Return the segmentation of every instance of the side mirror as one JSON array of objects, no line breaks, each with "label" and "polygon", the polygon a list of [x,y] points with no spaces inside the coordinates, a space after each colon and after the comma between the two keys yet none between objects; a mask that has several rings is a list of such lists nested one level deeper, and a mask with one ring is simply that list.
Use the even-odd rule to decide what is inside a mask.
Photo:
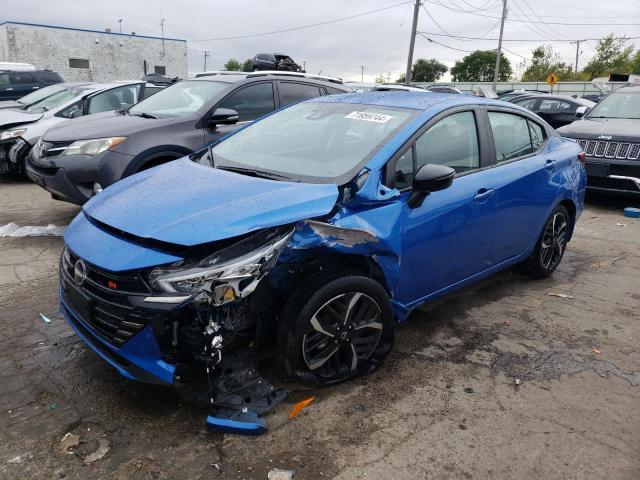
[{"label": "side mirror", "polygon": [[455,170],[449,167],[443,165],[429,164],[425,164],[419,169],[414,178],[412,185],[413,191],[409,198],[408,203],[409,207],[414,208],[421,206],[426,196],[433,192],[448,188],[452,184],[455,174]]},{"label": "side mirror", "polygon": [[237,123],[239,118],[237,111],[231,109],[221,108],[217,108],[213,113],[209,119],[207,124],[211,127],[215,127],[217,125],[226,125],[233,124]]},{"label": "side mirror", "polygon": [[74,110],[71,114],[70,116],[73,120],[73,118],[77,118],[83,116],[83,114],[82,110],[78,109],[76,110]]},{"label": "side mirror", "polygon": [[581,118],[590,110],[589,107],[585,106],[578,106],[576,110],[576,117]]}]

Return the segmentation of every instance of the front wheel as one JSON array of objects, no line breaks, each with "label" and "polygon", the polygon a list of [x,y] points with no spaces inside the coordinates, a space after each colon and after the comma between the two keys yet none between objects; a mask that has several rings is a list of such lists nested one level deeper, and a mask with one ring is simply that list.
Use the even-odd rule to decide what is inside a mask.
[{"label": "front wheel", "polygon": [[317,386],[329,385],[345,381],[373,370],[379,366],[390,351],[393,344],[393,315],[387,293],[380,283],[369,277],[351,273],[335,273],[314,277],[294,291],[284,308],[282,318],[284,356],[288,371],[307,383]]},{"label": "front wheel", "polygon": [[570,220],[568,212],[564,207],[559,205],[554,210],[548,219],[531,255],[522,265],[524,272],[536,278],[544,278],[550,276],[557,268],[565,252],[568,239]]}]

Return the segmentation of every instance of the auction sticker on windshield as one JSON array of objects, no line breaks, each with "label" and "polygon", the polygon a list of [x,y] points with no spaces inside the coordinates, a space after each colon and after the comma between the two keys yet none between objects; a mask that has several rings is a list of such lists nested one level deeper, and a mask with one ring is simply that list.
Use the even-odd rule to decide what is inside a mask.
[{"label": "auction sticker on windshield", "polygon": [[378,123],[385,123],[394,117],[393,116],[382,114],[366,112],[362,112],[354,111],[347,115],[345,118],[354,119],[373,122]]}]

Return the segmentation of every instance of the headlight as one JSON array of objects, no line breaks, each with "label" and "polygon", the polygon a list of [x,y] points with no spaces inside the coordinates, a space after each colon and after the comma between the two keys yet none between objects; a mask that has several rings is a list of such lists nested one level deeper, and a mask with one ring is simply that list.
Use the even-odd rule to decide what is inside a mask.
[{"label": "headlight", "polygon": [[[233,246],[209,256],[189,266],[180,266],[173,268],[156,268],[150,274],[150,281],[153,288],[164,292],[188,294],[194,296],[196,300],[210,299],[217,306],[244,297],[254,291],[260,281],[272,267],[292,234],[292,230],[284,232],[280,229],[260,231]],[[253,246],[252,250],[242,254],[236,255],[243,247]],[[266,239],[266,242],[255,248],[258,241]]]},{"label": "headlight", "polygon": [[112,148],[124,142],[128,137],[111,137],[109,138],[104,138],[84,140],[79,140],[74,142],[64,150],[63,155],[73,155],[80,154],[93,156]]},{"label": "headlight", "polygon": [[0,141],[6,140],[19,137],[25,133],[27,129],[26,128],[23,128],[19,129],[15,129],[2,131],[0,134]]}]

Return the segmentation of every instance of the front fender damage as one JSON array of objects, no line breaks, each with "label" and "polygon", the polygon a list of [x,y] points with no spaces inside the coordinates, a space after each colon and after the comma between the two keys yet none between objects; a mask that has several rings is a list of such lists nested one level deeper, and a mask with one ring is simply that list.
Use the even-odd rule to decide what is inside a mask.
[{"label": "front fender damage", "polygon": [[[211,296],[211,302],[200,309],[200,314],[209,316],[204,331],[205,343],[204,352],[207,359],[207,373],[209,380],[209,400],[214,413],[207,418],[207,429],[214,431],[258,434],[266,431],[266,423],[262,415],[272,409],[287,396],[287,392],[270,384],[257,371],[251,349],[225,349],[230,323],[228,319],[236,314],[220,315],[223,309],[233,309],[237,305],[244,305],[241,316],[248,317],[251,313],[251,304],[270,305],[272,310],[277,310],[278,306],[270,304],[275,296],[284,301],[290,290],[279,291],[286,282],[281,281],[305,265],[311,259],[331,258],[334,262],[340,255],[361,258],[365,261],[374,263],[380,273],[381,280],[393,300],[398,287],[401,259],[402,233],[398,227],[403,213],[402,205],[397,202],[392,202],[373,209],[361,211],[356,215],[342,208],[331,218],[300,221],[277,258],[252,286],[247,294],[228,304],[221,302],[220,289],[211,291],[219,294]],[[252,349],[261,343],[259,337],[261,319],[257,319],[251,326],[255,336],[251,345]],[[406,312],[400,308],[395,309],[398,320],[404,318]]]}]

